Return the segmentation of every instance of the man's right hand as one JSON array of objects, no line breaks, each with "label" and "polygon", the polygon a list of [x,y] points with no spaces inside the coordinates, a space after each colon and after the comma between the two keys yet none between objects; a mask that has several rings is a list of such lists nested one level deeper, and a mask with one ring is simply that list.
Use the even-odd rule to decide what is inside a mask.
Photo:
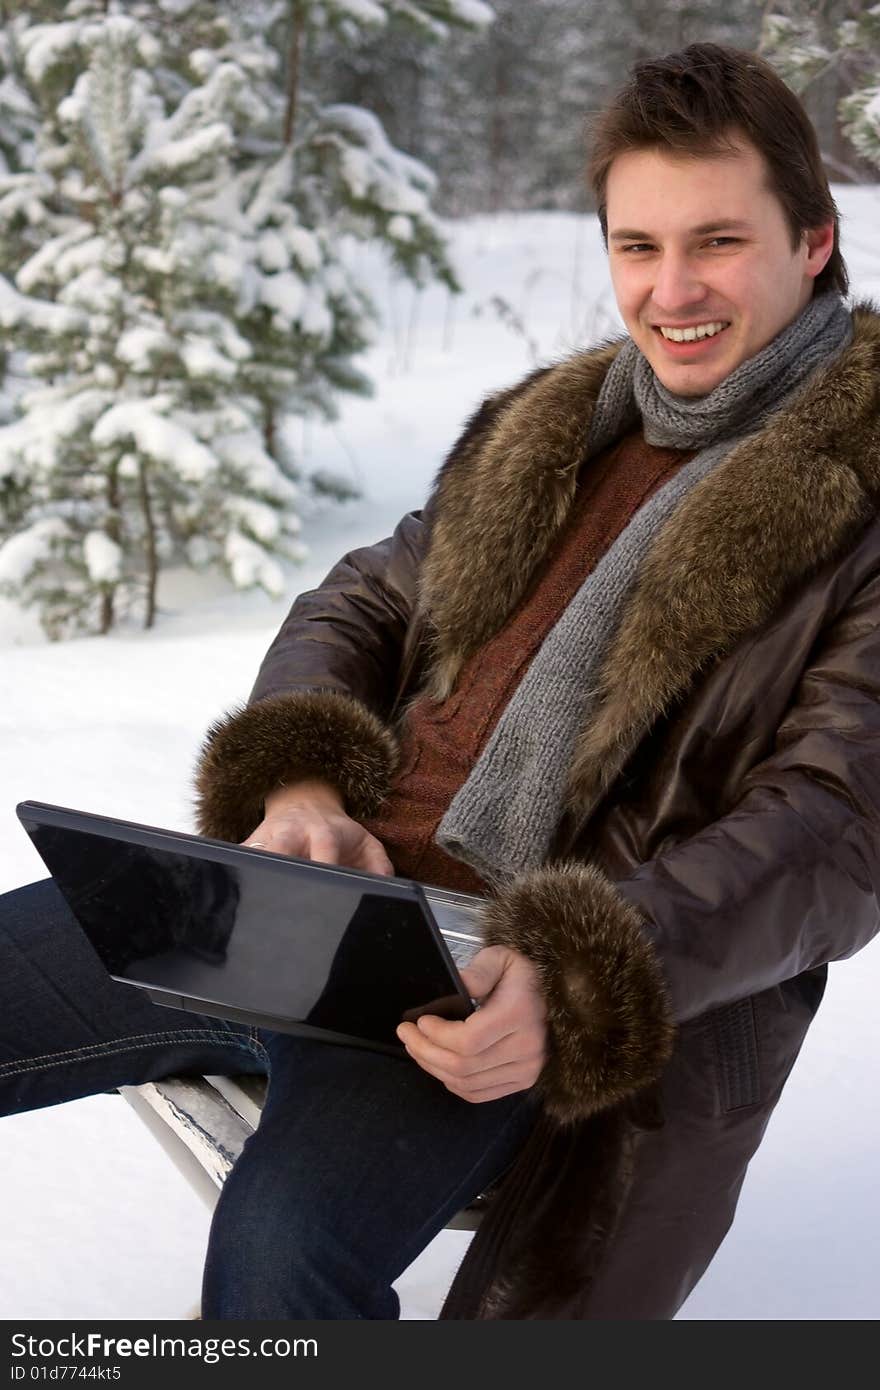
[{"label": "man's right hand", "polygon": [[243,843],[280,854],[392,876],[394,869],[380,841],[347,815],[341,796],[332,784],[312,779],[280,788],[266,796],[263,819]]}]

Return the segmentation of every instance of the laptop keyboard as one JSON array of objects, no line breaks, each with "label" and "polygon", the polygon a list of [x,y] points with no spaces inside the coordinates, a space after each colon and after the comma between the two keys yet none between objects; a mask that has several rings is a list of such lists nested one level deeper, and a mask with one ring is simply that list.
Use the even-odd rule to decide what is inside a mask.
[{"label": "laptop keyboard", "polygon": [[449,951],[456,965],[465,966],[482,947],[482,937],[480,927],[480,914],[485,902],[478,897],[427,887],[425,892],[429,905]]}]

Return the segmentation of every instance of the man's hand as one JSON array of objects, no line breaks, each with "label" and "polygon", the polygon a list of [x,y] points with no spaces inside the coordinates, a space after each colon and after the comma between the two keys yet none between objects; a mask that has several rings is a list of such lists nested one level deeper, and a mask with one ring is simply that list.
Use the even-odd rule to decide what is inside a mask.
[{"label": "man's hand", "polygon": [[316,780],[281,788],[266,797],[264,818],[243,843],[277,853],[392,876],[394,869],[381,843],[346,814],[341,796],[331,784]]},{"label": "man's hand", "polygon": [[411,1057],[453,1093],[474,1104],[489,1101],[530,1088],[538,1078],[547,1057],[546,1007],[539,989],[537,969],[524,955],[507,947],[493,946],[482,949],[460,973],[471,996],[481,1002],[481,1007],[463,1021],[446,1020],[430,1015],[421,1016],[417,1024],[402,1023],[396,1033]]}]

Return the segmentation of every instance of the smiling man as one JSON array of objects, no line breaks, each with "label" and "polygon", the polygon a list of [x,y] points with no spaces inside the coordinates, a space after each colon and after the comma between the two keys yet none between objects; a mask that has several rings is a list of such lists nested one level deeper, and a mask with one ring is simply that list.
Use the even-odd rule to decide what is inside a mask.
[{"label": "smiling man", "polygon": [[[464,975],[481,1007],[463,1023],[428,1017],[399,1026],[399,1058],[228,1026],[186,1015],[169,1035],[169,1011],[141,1005],[135,1016],[72,960],[71,926],[50,884],[9,896],[0,914],[12,946],[0,977],[12,981],[27,960],[28,1029],[9,1024],[3,1057],[14,1102],[39,1105],[158,1074],[161,1065],[268,1069],[272,1078],[263,1122],[228,1179],[212,1227],[202,1310],[210,1318],[396,1318],[393,1281],[458,1208],[488,1188],[494,1195],[444,1307],[447,1318],[669,1319],[681,1308],[730,1226],[743,1180],[823,994],[828,962],[854,953],[877,932],[880,850],[880,322],[870,307],[848,308],[836,213],[809,122],[799,102],[760,59],[710,44],[639,65],[595,127],[591,174],[626,336],[538,371],[483,403],[445,462],[425,511],[405,517],[389,540],[344,557],[316,591],[299,596],[263,663],[249,704],[211,730],[198,771],[201,831],[222,839],[485,894],[485,946]],[[77,1007],[57,1013],[74,978]]]},{"label": "smiling man", "polygon": [[832,216],[816,227],[799,227],[795,234],[774,189],[765,159],[743,134],[730,129],[717,153],[704,153],[698,160],[673,148],[638,149],[617,154],[608,168],[605,184],[607,238],[615,297],[630,335],[667,391],[683,396],[706,396],[746,360],[755,356],[804,310],[833,251],[836,223]]}]

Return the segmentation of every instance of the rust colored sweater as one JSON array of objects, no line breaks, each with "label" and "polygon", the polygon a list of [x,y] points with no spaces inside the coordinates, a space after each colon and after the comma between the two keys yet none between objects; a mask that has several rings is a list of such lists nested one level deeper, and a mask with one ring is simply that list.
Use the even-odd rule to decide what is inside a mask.
[{"label": "rust colored sweater", "polygon": [[364,822],[366,828],[383,843],[397,874],[439,886],[478,893],[485,887],[476,872],[435,846],[433,837],[444,814],[470,772],[536,652],[584,580],[643,503],[691,457],[693,452],[647,446],[640,432],[629,435],[589,464],[580,477],[574,506],[557,545],[538,572],[520,604],[502,629],[465,663],[454,691],[441,703],[422,697],[409,708],[402,733],[401,760],[390,792],[375,816]]}]

